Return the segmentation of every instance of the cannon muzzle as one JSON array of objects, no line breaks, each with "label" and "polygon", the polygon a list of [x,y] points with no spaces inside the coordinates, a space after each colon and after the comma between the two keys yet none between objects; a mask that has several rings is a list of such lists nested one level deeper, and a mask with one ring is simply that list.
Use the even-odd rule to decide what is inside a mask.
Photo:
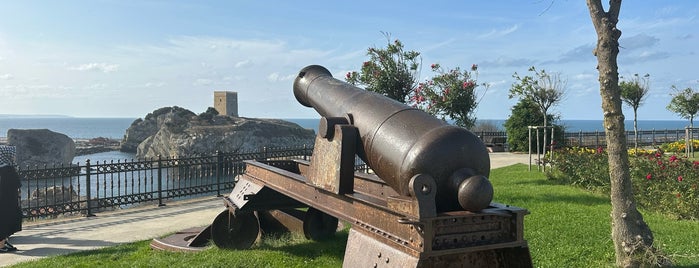
[{"label": "cannon muzzle", "polygon": [[[357,153],[374,171],[378,176],[401,195],[411,196],[410,182],[416,175],[429,175],[437,185],[435,201],[438,212],[459,210],[478,211],[488,207],[493,198],[493,189],[488,179],[490,168],[489,156],[486,148],[480,139],[468,130],[451,125],[423,111],[406,105],[376,93],[364,90],[332,77],[331,73],[324,66],[313,65],[302,68],[294,82],[294,95],[302,105],[314,108],[323,118],[344,118],[346,122],[357,128],[361,141],[356,149]],[[320,134],[328,130],[319,129]],[[429,192],[433,189],[422,189]]]}]

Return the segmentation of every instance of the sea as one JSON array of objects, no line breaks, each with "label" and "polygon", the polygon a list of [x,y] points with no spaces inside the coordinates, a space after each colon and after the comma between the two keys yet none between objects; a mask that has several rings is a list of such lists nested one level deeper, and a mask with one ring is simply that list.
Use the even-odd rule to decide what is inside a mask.
[{"label": "sea", "polygon": [[[68,117],[24,117],[0,116],[0,141],[6,140],[8,129],[48,129],[55,132],[62,133],[74,139],[87,139],[101,137],[116,139],[122,139],[128,127],[133,123],[136,118],[90,118]],[[603,131],[602,120],[558,120],[557,124],[564,125],[567,132],[586,132]],[[639,130],[648,130],[683,129],[688,126],[688,120],[638,120]],[[108,161],[116,159],[129,160],[135,158],[133,154],[115,151],[75,157],[74,162],[82,162],[87,159],[94,161]],[[291,118],[286,120],[297,124],[305,128],[317,131],[319,118]],[[494,125],[504,132],[504,119],[485,119],[480,121]],[[628,119],[625,123],[627,130],[633,130],[633,121]]]},{"label": "sea", "polygon": [[[28,117],[0,117],[0,138],[6,138],[9,129],[48,129],[55,132],[62,133],[74,139],[87,139],[99,137],[103,137],[113,139],[121,139],[124,137],[126,130],[137,118],[89,118],[67,117],[36,118]],[[565,126],[566,132],[577,132],[581,131],[586,132],[603,131],[603,127],[602,120],[560,120],[556,123]],[[638,120],[639,130],[648,130],[683,129],[688,126],[688,120]],[[319,120],[318,118],[291,118],[286,120],[297,124],[303,127],[317,131]],[[500,130],[504,131],[503,125],[506,119],[484,119],[478,121],[488,123],[497,126]],[[625,123],[627,130],[633,130],[633,121],[628,119]]]}]

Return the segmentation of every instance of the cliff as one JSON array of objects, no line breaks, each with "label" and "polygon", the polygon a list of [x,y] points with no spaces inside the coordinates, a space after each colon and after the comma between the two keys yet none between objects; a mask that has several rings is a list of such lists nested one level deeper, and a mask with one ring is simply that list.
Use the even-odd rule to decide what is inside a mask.
[{"label": "cliff", "polygon": [[258,150],[264,147],[284,147],[310,145],[314,142],[315,134],[313,130],[305,129],[293,123],[281,120],[271,119],[260,119],[224,116],[208,112],[197,115],[188,110],[176,106],[159,109],[149,114],[143,119],[138,119],[127,129],[125,137],[121,144],[121,151],[136,152],[138,158],[147,158],[160,156],[169,157],[178,157],[212,153],[216,151],[227,152],[237,152],[253,150]]}]

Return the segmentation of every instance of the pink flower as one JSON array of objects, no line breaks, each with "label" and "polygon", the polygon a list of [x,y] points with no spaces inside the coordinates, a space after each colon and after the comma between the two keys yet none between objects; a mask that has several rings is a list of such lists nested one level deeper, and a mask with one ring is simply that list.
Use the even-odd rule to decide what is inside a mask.
[{"label": "pink flower", "polygon": [[437,66],[437,64],[434,64],[434,63],[429,66],[433,69],[435,69]]},{"label": "pink flower", "polygon": [[649,172],[646,177],[647,180],[651,180],[652,176]]},{"label": "pink flower", "polygon": [[602,154],[603,153],[603,149],[601,146],[597,148],[597,154]]},{"label": "pink flower", "polygon": [[679,176],[678,176],[677,180],[678,182],[682,182],[683,181],[683,177],[681,175]]},{"label": "pink flower", "polygon": [[351,76],[351,72],[349,72],[346,74],[346,77],[348,80]]}]

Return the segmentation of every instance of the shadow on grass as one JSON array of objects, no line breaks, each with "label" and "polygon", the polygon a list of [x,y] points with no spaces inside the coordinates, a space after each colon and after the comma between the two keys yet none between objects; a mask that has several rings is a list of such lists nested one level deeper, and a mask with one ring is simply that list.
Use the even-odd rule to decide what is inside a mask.
[{"label": "shadow on grass", "polygon": [[[330,256],[342,260],[344,256],[344,252],[348,237],[348,233],[346,230],[340,231],[330,238],[319,241],[310,240],[306,240],[296,243],[291,244],[287,243],[283,243],[276,245],[265,243],[254,249],[280,251],[299,257],[315,259],[322,256]],[[267,236],[262,238],[263,240],[270,239],[280,239],[273,236]]]},{"label": "shadow on grass", "polygon": [[551,193],[544,193],[540,194],[528,192],[522,192],[524,193],[511,194],[506,196],[507,202],[511,202],[513,204],[517,204],[535,202],[554,204],[560,203],[573,204],[577,204],[591,206],[609,204],[609,199],[602,197],[595,196],[584,194]]}]

